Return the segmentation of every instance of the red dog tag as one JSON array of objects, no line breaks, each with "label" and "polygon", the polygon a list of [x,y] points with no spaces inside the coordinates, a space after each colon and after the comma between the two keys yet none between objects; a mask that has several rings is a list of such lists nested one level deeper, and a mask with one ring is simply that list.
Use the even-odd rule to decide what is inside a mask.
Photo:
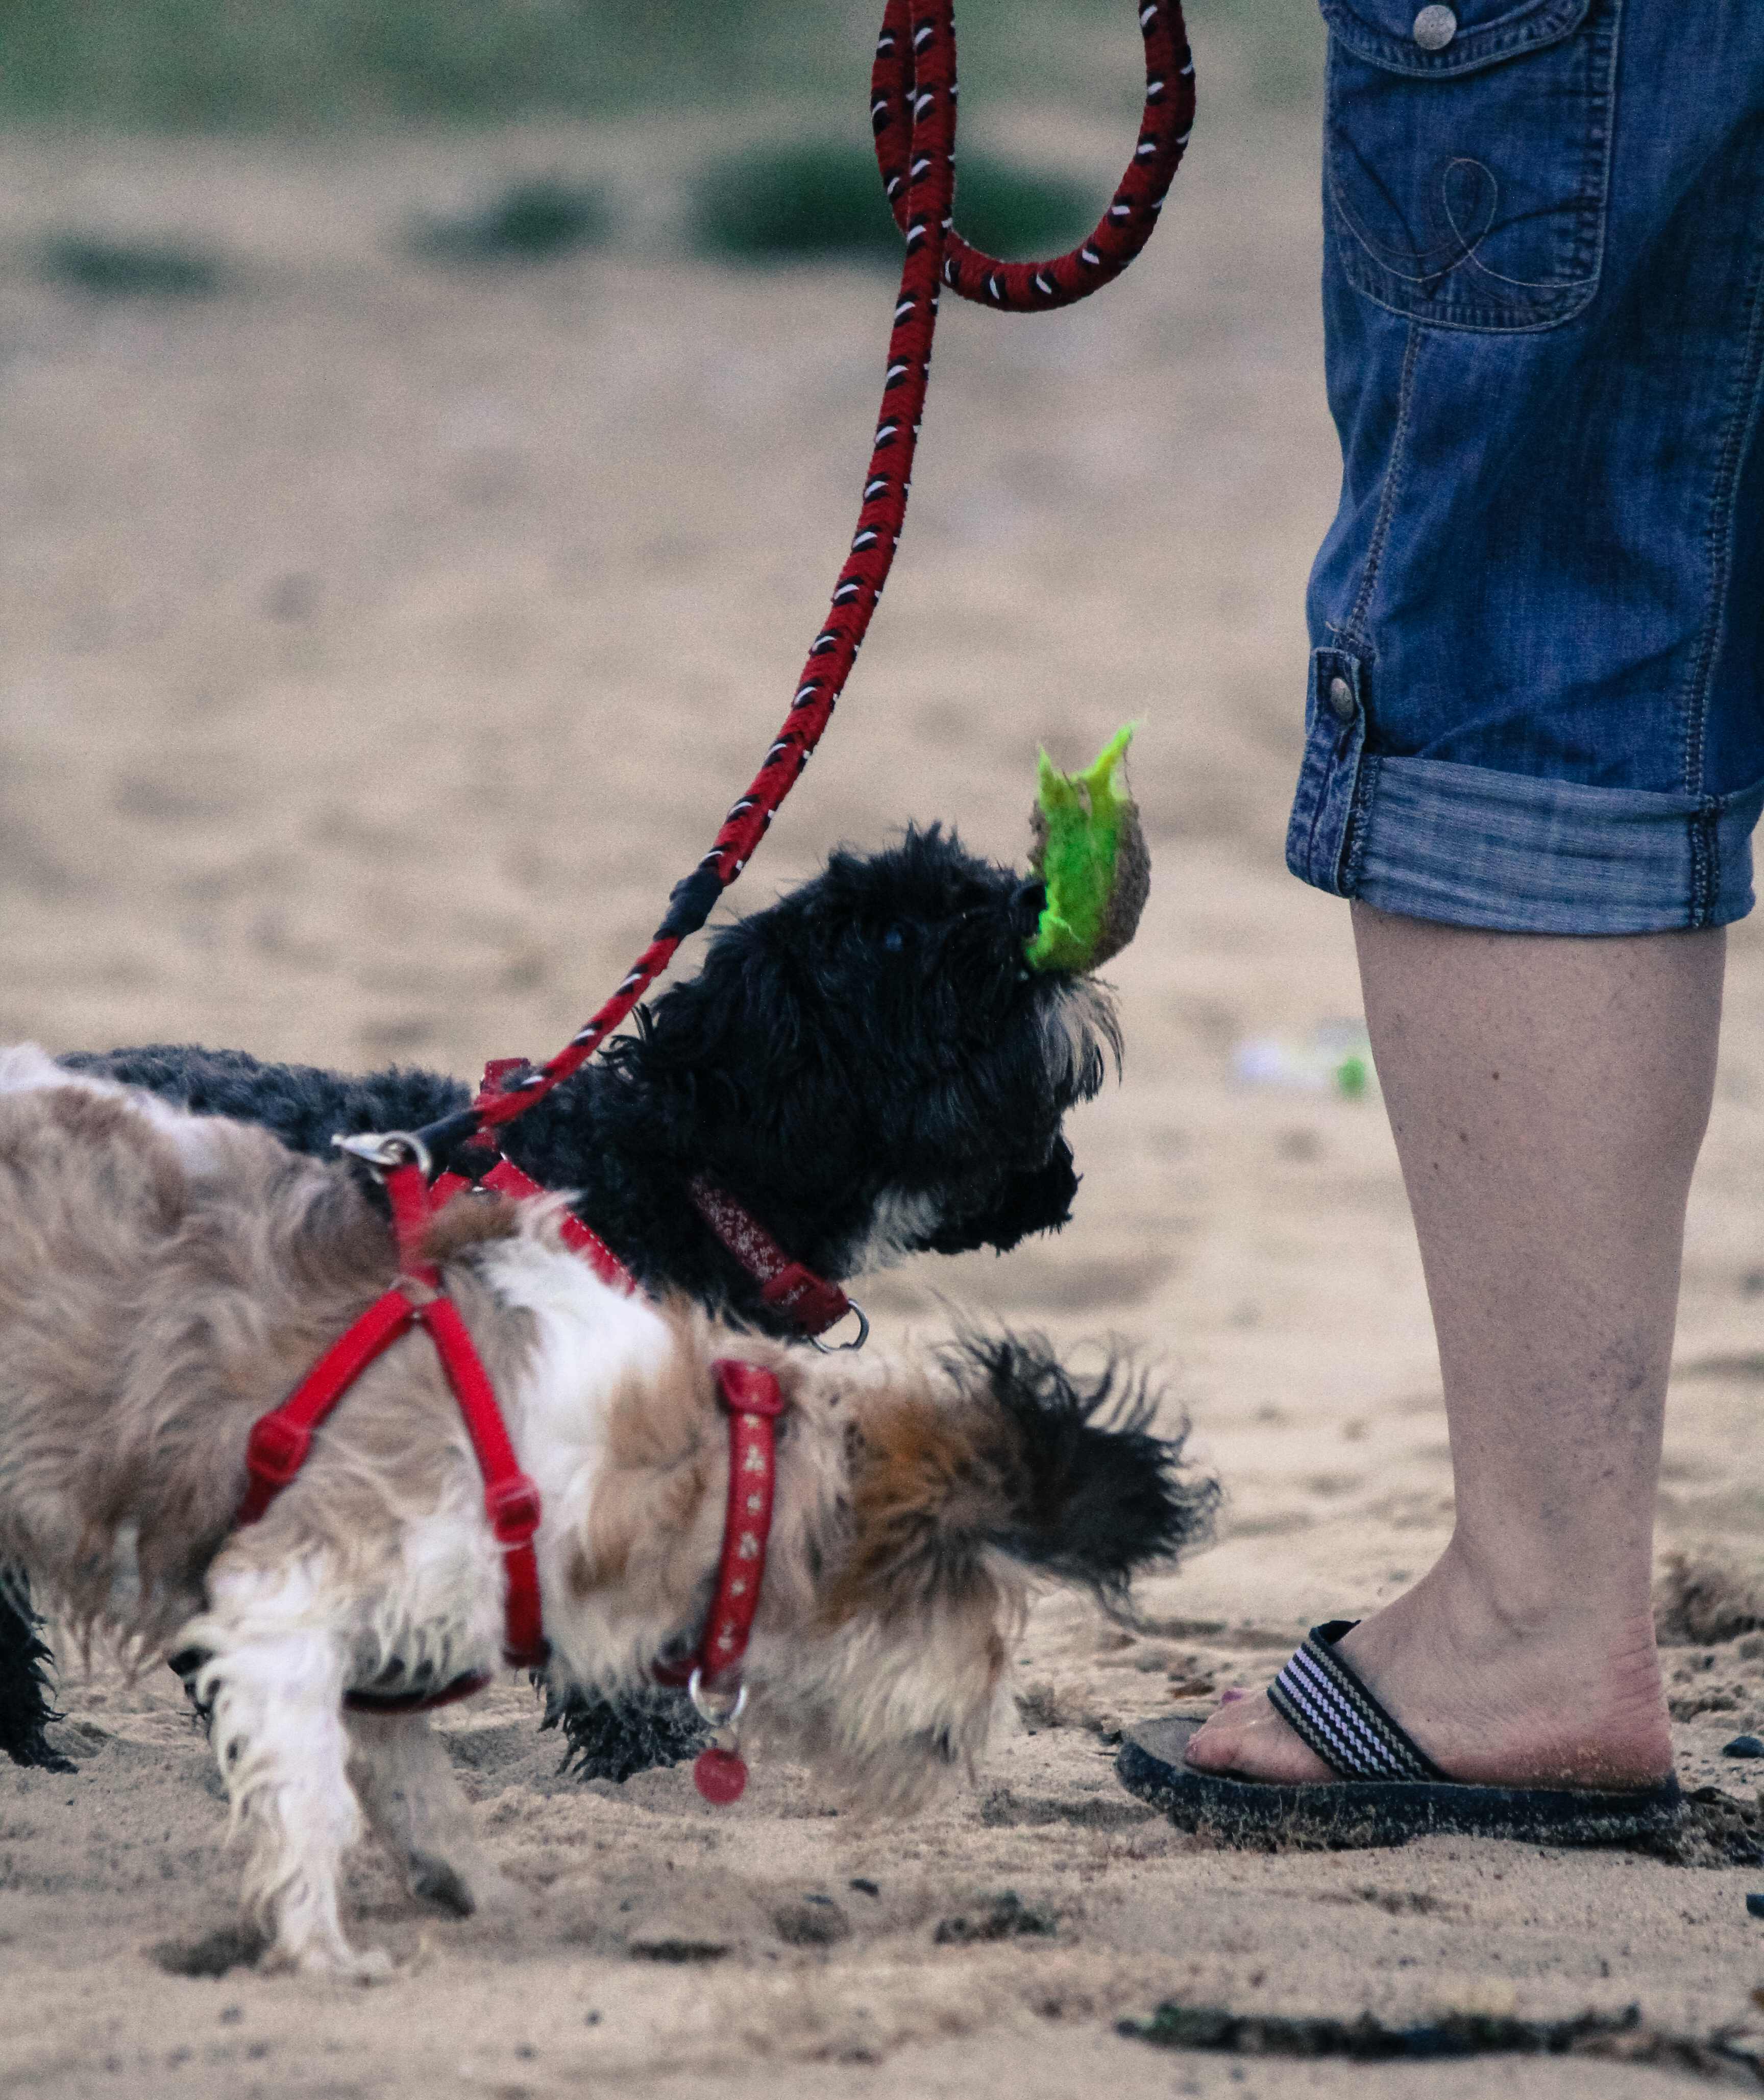
[{"label": "red dog tag", "polygon": [[700,1754],[693,1765],[693,1777],[695,1788],[707,1801],[716,1806],[727,1806],[736,1801],[744,1790],[748,1770],[738,1752],[726,1751],[712,1745]]}]

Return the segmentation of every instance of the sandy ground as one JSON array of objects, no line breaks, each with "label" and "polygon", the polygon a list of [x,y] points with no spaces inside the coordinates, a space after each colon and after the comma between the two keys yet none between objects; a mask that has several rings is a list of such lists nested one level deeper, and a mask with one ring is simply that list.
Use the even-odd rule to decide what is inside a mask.
[{"label": "sandy ground", "polygon": [[[1074,1120],[1085,1188],[1067,1233],[1006,1260],[919,1260],[860,1291],[886,1335],[934,1331],[953,1308],[1042,1326],[1069,1344],[1115,1334],[1162,1365],[1231,1496],[1217,1547],[1147,1592],[1137,1639],[1063,1596],[1039,1607],[1022,1650],[1027,1722],[947,1807],[897,1827],[860,1825],[794,1770],[763,1769],[737,1809],[706,1809],[681,1771],[589,1787],[562,1778],[525,1687],[510,1683],[444,1723],[503,1866],[532,1891],[531,1916],[492,1926],[420,1912],[368,1857],[352,1879],[353,1930],[402,1965],[374,1992],[188,1969],[235,1901],[217,1780],[169,1679],[64,1672],[70,1778],[0,1769],[0,2092],[51,2095],[721,2093],[1640,2093],[1678,2071],[1510,2058],[1377,2070],[1156,2051],[1114,2029],[1163,1998],[1405,2021],[1454,2005],[1552,2018],[1639,2001],[1648,2018],[1698,2035],[1749,2016],[1764,1947],[1742,1899],[1764,1872],[1432,1840],[1396,1852],[1246,1857],[1176,1835],[1114,1785],[1110,1741],[1123,1723],[1267,1679],[1307,1622],[1365,1611],[1422,1571],[1448,1535],[1451,1484],[1425,1299],[1394,1155],[1377,1103],[1234,1083],[1233,1045],[1356,1014],[1347,911],[1289,880],[1280,858],[1304,678],[1301,585],[1335,486],[1318,365],[1313,148],[1302,121],[1206,117],[1159,240],[1127,280],[1086,309],[1038,321],[946,311],[906,545],[871,641],[827,743],[737,896],[758,904],[845,839],[874,847],[908,818],[955,820],[972,846],[1021,859],[1036,741],[1077,764],[1129,715],[1157,873],[1140,938],[1114,966],[1129,1045],[1125,1083]],[[66,1048],[186,1039],[346,1065],[412,1059],[470,1074],[487,1054],[549,1052],[613,985],[770,739],[849,535],[879,382],[891,285],[842,270],[747,273],[681,260],[673,170],[703,132],[657,126],[304,149],[10,141],[1,209],[0,1035]],[[1735,931],[1727,1056],[1692,1215],[1660,1543],[1756,1565],[1764,1487],[1755,1417],[1764,1268],[1754,1194],[1764,1163],[1764,939]],[[400,231],[521,172],[594,174],[616,184],[628,232],[615,250],[537,269],[461,275],[410,258]],[[90,302],[37,281],[33,244],[66,228],[206,240],[232,259],[232,289],[202,303]],[[1671,1655],[1686,1776],[1753,1793],[1719,1744],[1764,1718],[1761,1641]],[[1025,110],[1012,132],[1111,182],[1124,142],[1105,126]],[[974,1939],[1008,1890],[1047,1931]]]}]

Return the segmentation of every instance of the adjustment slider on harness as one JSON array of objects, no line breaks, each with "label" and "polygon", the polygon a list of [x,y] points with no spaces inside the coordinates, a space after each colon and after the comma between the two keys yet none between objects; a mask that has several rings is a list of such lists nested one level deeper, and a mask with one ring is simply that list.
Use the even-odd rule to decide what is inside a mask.
[{"label": "adjustment slider on harness", "polygon": [[304,1464],[312,1441],[311,1428],[271,1412],[258,1418],[254,1424],[247,1443],[247,1467],[249,1475],[262,1483],[270,1497],[292,1481]]},{"label": "adjustment slider on harness", "polygon": [[485,1505],[495,1537],[505,1546],[523,1545],[531,1539],[540,1522],[541,1507],[539,1493],[534,1482],[523,1473],[486,1489]]}]

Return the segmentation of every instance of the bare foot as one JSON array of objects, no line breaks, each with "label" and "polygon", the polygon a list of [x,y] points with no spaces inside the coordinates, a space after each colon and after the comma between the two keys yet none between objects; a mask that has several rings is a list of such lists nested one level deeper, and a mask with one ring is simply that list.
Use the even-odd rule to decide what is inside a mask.
[{"label": "bare foot", "polygon": [[[1671,1738],[1652,1623],[1617,1627],[1563,1613],[1526,1627],[1497,1620],[1449,1551],[1417,1587],[1342,1639],[1338,1652],[1425,1752],[1455,1780],[1501,1785],[1634,1789],[1655,1785],[1672,1771]],[[1281,1719],[1264,1695],[1222,1705],[1188,1745],[1187,1761],[1193,1769],[1290,1785],[1325,1782],[1336,1776]]]}]

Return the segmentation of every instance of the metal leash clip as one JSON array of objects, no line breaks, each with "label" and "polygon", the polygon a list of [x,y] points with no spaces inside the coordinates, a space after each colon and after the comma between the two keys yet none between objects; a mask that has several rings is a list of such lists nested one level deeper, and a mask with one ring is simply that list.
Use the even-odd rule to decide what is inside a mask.
[{"label": "metal leash clip", "polygon": [[747,1701],[746,1684],[739,1687],[732,1701],[725,1705],[721,1695],[707,1693],[702,1683],[702,1670],[695,1667],[688,1683],[688,1695],[695,1710],[714,1732],[716,1739],[695,1759],[693,1768],[693,1783],[702,1797],[715,1806],[729,1806],[739,1798],[745,1787],[748,1770],[739,1752],[736,1726]]},{"label": "metal leash clip", "polygon": [[420,1137],[410,1132],[398,1132],[386,1133],[362,1133],[352,1136],[334,1135],[332,1145],[360,1160],[379,1176],[412,1162],[419,1167],[426,1181],[432,1178],[432,1162],[427,1148]]}]

